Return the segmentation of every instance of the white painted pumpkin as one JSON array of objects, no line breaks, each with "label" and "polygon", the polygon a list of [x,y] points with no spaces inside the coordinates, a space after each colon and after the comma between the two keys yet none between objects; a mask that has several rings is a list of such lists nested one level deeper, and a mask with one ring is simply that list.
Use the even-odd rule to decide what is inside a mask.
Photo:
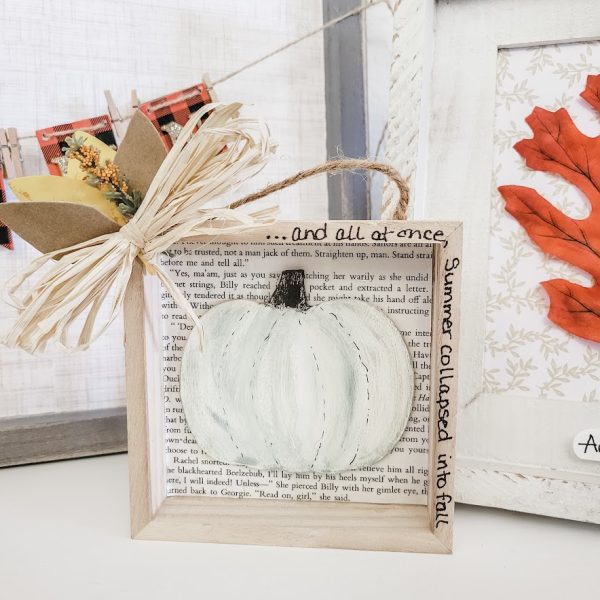
[{"label": "white painted pumpkin", "polygon": [[260,304],[246,300],[227,301],[209,310],[202,318],[204,346],[200,351],[197,329],[192,332],[184,353],[181,370],[181,396],[189,428],[207,454],[223,462],[242,464],[258,468],[276,468],[294,472],[329,472],[349,470],[372,464],[386,456],[396,444],[405,428],[412,404],[413,372],[410,356],[399,331],[386,314],[369,304],[358,300],[333,300],[311,307],[306,304],[303,271],[284,271],[269,304]]}]

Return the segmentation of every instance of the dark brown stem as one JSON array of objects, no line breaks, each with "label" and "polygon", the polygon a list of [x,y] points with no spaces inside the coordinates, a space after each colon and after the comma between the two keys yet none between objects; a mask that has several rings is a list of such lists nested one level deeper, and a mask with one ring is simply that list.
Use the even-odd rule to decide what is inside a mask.
[{"label": "dark brown stem", "polygon": [[304,287],[305,275],[304,270],[298,269],[296,270],[287,270],[283,271],[278,281],[275,289],[271,297],[268,302],[269,305],[280,308],[287,307],[303,311],[309,308],[306,298],[305,285]]}]

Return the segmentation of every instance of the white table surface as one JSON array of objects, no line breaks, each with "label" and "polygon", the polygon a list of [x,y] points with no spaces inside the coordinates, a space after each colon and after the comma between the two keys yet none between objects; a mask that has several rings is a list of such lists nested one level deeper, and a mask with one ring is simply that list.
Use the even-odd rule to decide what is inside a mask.
[{"label": "white table surface", "polygon": [[176,599],[284,599],[288,600],[405,599],[545,599],[594,598],[600,591],[600,527],[592,525],[459,505],[455,525],[455,552],[453,557],[370,552],[133,541],[129,539],[127,464],[126,454],[4,469],[0,469],[0,597],[12,600]]}]

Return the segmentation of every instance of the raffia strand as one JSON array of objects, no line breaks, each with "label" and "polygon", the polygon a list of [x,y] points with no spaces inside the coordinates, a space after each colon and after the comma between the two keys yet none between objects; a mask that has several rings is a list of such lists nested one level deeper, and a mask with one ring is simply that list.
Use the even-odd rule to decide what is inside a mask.
[{"label": "raffia strand", "polygon": [[[176,302],[187,313],[194,324],[199,327],[199,319],[190,304],[168,275],[153,259],[176,242],[192,237],[206,235],[233,234],[274,221],[274,209],[251,212],[206,206],[260,171],[274,150],[265,123],[238,116],[241,104],[207,105],[192,115],[156,174],[138,211],[119,231],[41,256],[21,274],[8,282],[6,290],[11,304],[18,309],[17,319],[2,341],[10,347],[19,347],[31,353],[42,351],[52,339],[68,350],[86,349],[113,322],[120,310],[135,259],[141,260],[149,274],[157,276]],[[197,128],[203,118],[207,118],[202,127]]]}]

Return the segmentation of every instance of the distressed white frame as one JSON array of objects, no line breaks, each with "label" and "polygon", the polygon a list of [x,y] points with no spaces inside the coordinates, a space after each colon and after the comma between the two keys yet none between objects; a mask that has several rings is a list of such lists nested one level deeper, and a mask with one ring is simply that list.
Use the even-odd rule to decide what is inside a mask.
[{"label": "distressed white frame", "polygon": [[600,523],[600,464],[576,459],[571,448],[572,437],[581,430],[600,423],[598,404],[525,398],[516,394],[482,394],[488,264],[489,224],[491,198],[497,53],[499,49],[600,39],[600,3],[595,0],[487,0],[445,0],[436,3],[434,19],[435,33],[430,95],[429,136],[427,147],[419,147],[419,165],[427,164],[427,197],[425,210],[428,217],[463,221],[465,226],[461,354],[461,376],[459,392],[457,501]]},{"label": "distressed white frame", "polygon": [[[434,24],[436,0],[390,0],[393,17],[393,29],[386,150],[386,160],[395,166],[409,184],[411,198],[409,212],[411,218],[424,219],[427,188],[427,153],[431,97],[430,88],[431,81],[430,77],[434,43]],[[393,185],[387,180],[384,185],[382,218],[392,218],[397,194]]]}]

